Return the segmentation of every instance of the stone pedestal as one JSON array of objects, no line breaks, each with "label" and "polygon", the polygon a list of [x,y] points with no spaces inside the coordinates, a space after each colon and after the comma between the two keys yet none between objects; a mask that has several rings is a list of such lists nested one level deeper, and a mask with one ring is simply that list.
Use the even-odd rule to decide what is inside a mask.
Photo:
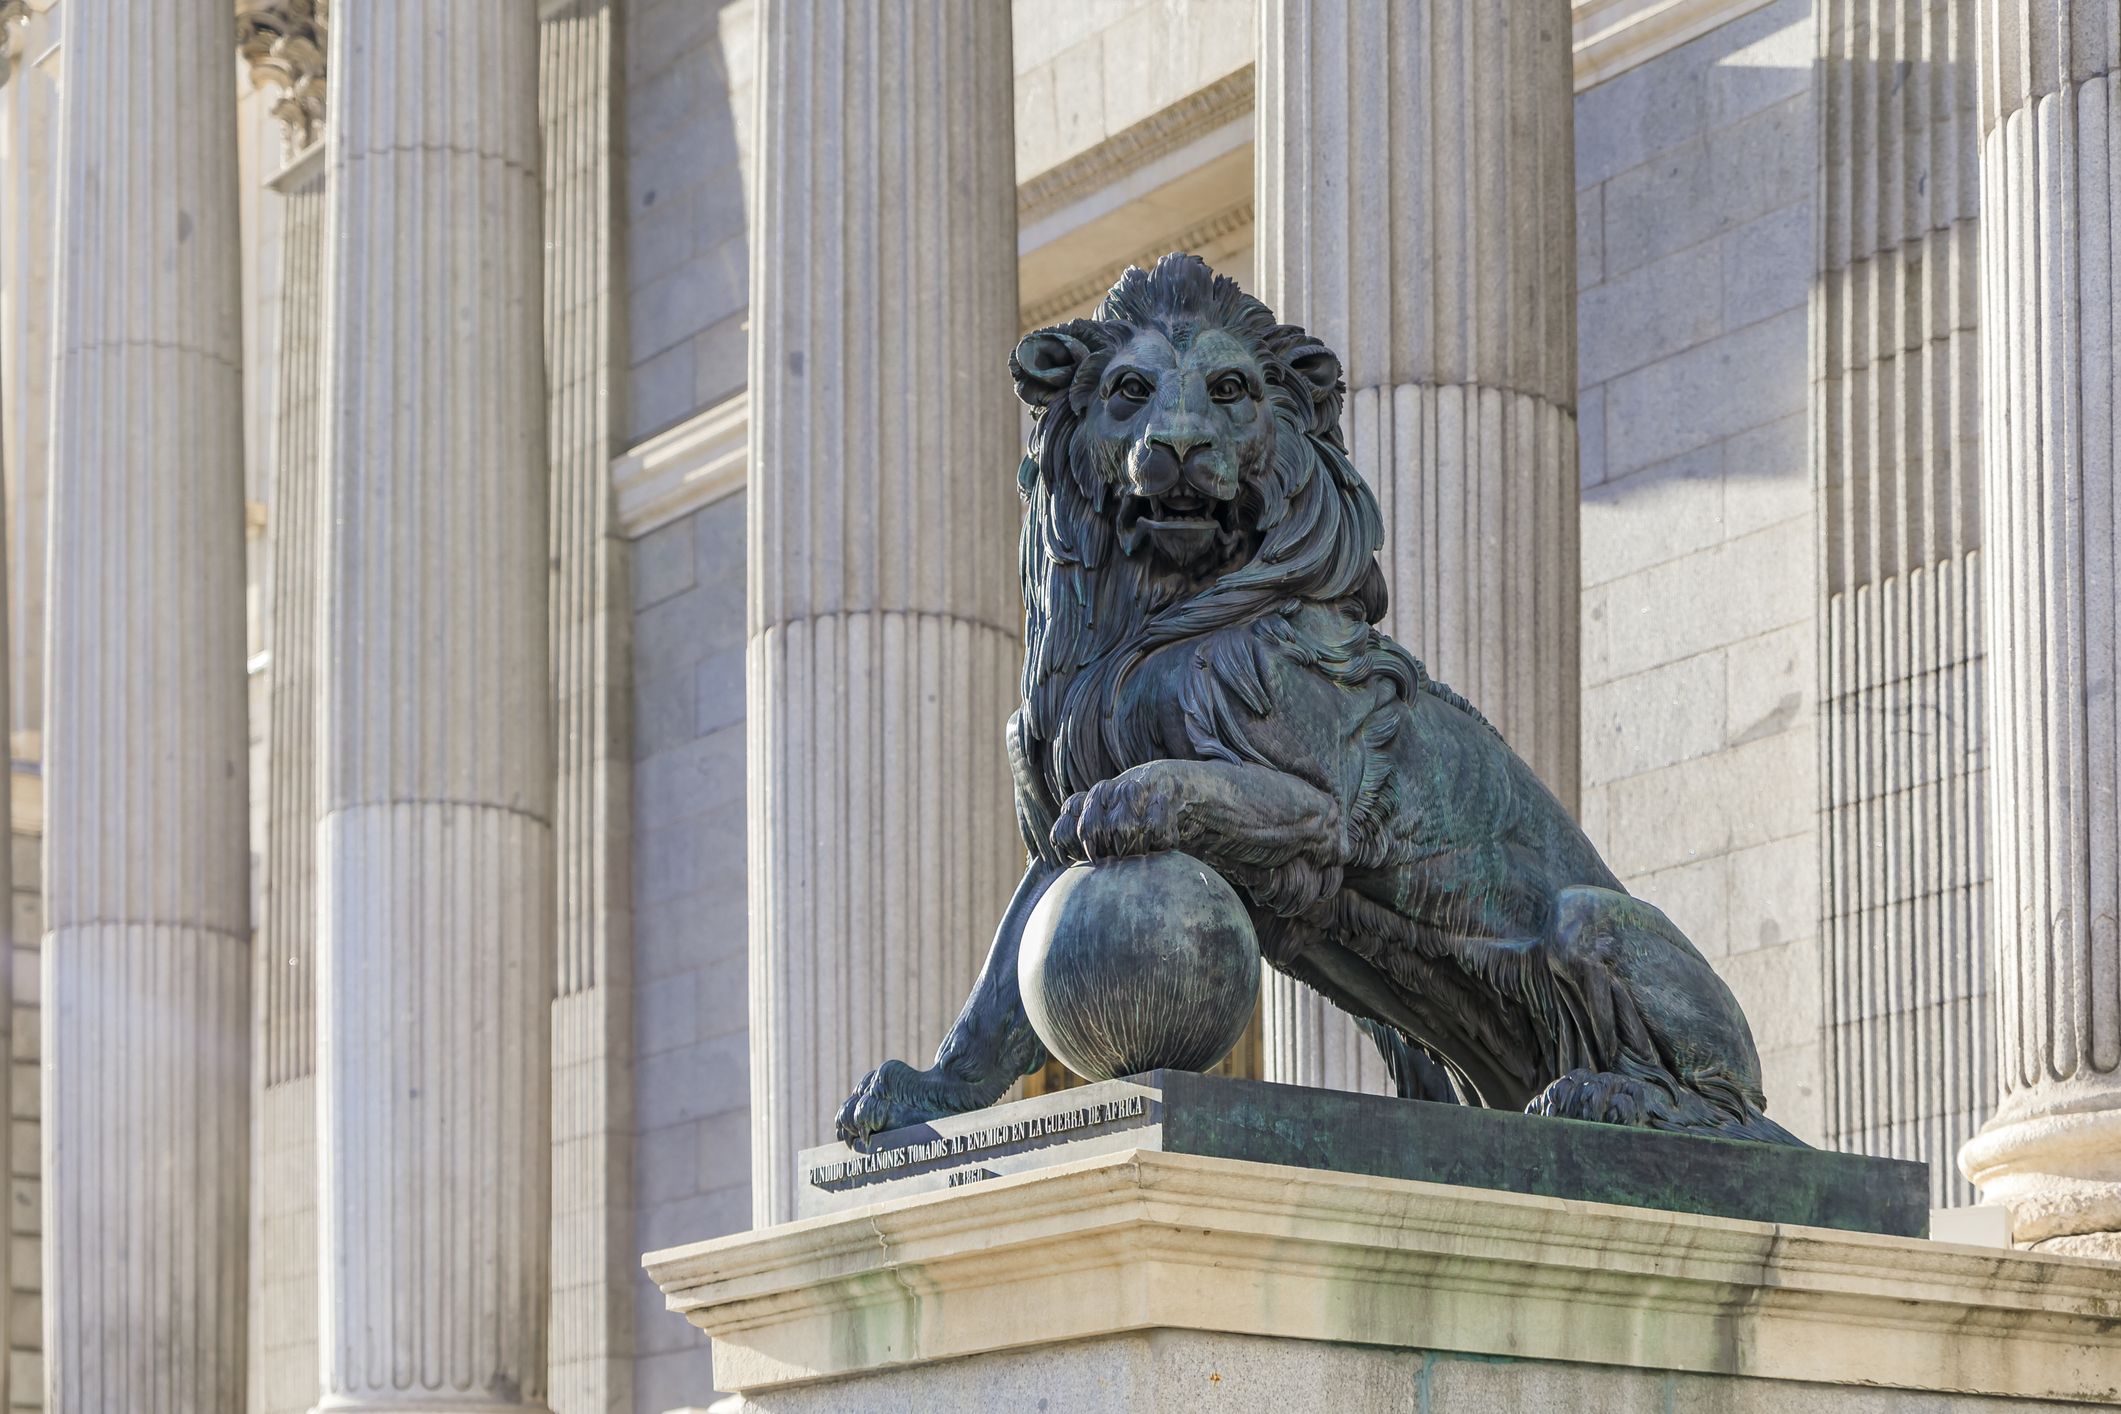
[{"label": "stone pedestal", "polygon": [[236,1409],[244,1402],[250,1150],[250,948],[237,158],[229,7],[223,0],[83,0],[65,5],[51,487],[42,1054],[45,1408],[56,1411]]},{"label": "stone pedestal", "polygon": [[324,1409],[542,1410],[546,1362],[550,1170],[551,1003],[554,989],[553,757],[548,656],[548,479],[543,334],[537,7],[517,0],[373,0],[333,11],[331,72],[357,78],[336,86],[327,137],[330,204],[321,593],[318,1075]]},{"label": "stone pedestal", "polygon": [[1714,1216],[1904,1236],[1928,1234],[1926,1164],[1815,1149],[1637,1129],[1470,1106],[1355,1094],[1162,1069],[1025,1099],[872,1136],[859,1151],[838,1141],[803,1153],[798,1170],[800,1217],[840,1212],[913,1193],[953,1188],[1119,1150],[1147,1150]]},{"label": "stone pedestal", "polygon": [[[1259,294],[1281,319],[1301,325],[1343,356],[1348,392],[1344,422],[1353,462],[1373,483],[1385,524],[1384,566],[1393,603],[1384,626],[1441,680],[1468,696],[1572,810],[1579,776],[1575,209],[1570,13],[1566,0],[1452,0],[1353,6],[1338,0],[1265,0],[1258,82],[1257,190]],[[1265,1021],[1268,1078],[1340,1088],[1389,1089],[1381,1059],[1349,1021],[1313,993],[1277,976],[1268,980]]]},{"label": "stone pedestal", "polygon": [[864,1072],[890,1056],[926,1065],[967,995],[1023,862],[1002,742],[1021,659],[1022,611],[1016,595],[1018,412],[1005,362],[1018,332],[1010,7],[998,4],[840,6],[767,0],[759,6],[760,93],[751,321],[752,476],[746,493],[749,545],[748,768],[754,1216],[763,1224],[794,1215],[789,1181],[797,1151],[829,1136],[834,1112]]},{"label": "stone pedestal", "polygon": [[1961,1167],[1988,1199],[2010,1208],[2017,1242],[2121,1257],[2121,791],[2120,627],[2115,604],[2121,581],[2121,502],[2116,493],[2121,364],[2116,358],[2116,278],[2121,275],[2121,232],[2113,197],[2121,176],[2121,17],[2112,6],[2056,0],[1981,0],[1980,11],[1983,274],[1983,498],[1991,754],[1992,924],[2002,1097],[1994,1118],[1961,1152]]},{"label": "stone pedestal", "polygon": [[715,1337],[715,1381],[761,1414],[890,1410],[1114,1410],[1318,1408],[1458,1414],[1493,1409],[1810,1411],[1856,1407],[1879,1414],[2030,1410],[2121,1404],[2121,1337],[2109,1320],[2116,1269],[2103,1263],[1150,1151],[1130,1150],[657,1253],[644,1260],[673,1310]]}]

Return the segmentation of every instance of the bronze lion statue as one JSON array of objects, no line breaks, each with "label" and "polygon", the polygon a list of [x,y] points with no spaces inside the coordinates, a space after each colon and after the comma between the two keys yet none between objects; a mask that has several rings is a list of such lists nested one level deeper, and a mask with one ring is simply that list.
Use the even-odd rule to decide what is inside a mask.
[{"label": "bronze lion statue", "polygon": [[836,1119],[845,1140],[992,1104],[1047,1057],[1018,997],[1017,940],[1042,891],[1070,862],[1181,849],[1215,867],[1247,903],[1265,960],[1351,1013],[1381,1048],[1403,1095],[1790,1144],[1801,1142],[1765,1115],[1757,1050],[1737,1001],[1696,948],[1657,908],[1629,896],[1561,804],[1479,713],[1375,627],[1387,608],[1379,508],[1346,453],[1340,425],[1344,386],[1336,355],[1192,256],[1175,254],[1120,278],[1095,315],[1027,335],[1010,361],[1017,389],[1036,419],[1019,480],[1027,506],[1020,553],[1028,637],[1020,706],[1006,727],[1018,819],[1031,858],[972,995],[926,1071],[888,1060],[863,1079]]}]

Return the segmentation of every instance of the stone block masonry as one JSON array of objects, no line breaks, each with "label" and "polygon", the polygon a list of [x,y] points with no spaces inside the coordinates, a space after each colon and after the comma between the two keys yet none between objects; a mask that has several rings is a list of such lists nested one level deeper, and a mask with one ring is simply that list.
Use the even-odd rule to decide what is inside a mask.
[{"label": "stone block masonry", "polygon": [[[739,494],[660,526],[634,543],[632,692],[635,710],[632,892],[635,903],[633,1247],[637,1252],[703,1232],[732,1233],[747,1226],[751,1212],[751,1101],[747,1008],[744,701],[745,499]],[[644,1414],[704,1403],[713,1383],[708,1345],[666,1318],[655,1285],[635,1271],[631,1295],[636,1347],[634,1409]]]},{"label": "stone block masonry", "polygon": [[617,9],[624,80],[613,101],[620,107],[624,176],[618,196],[624,252],[623,406],[614,409],[614,426],[630,446],[743,389],[746,379],[749,254],[745,185],[756,0],[633,0]]},{"label": "stone block masonry", "polygon": [[1816,27],[1808,0],[1779,0],[1586,91],[1575,102],[1581,231],[1580,362],[1583,721],[1582,821],[1628,889],[1660,905],[1715,963],[1758,1029],[1770,1114],[1813,1142],[1824,1134],[1819,941],[1816,533],[1807,430],[1814,143],[1810,91]]}]

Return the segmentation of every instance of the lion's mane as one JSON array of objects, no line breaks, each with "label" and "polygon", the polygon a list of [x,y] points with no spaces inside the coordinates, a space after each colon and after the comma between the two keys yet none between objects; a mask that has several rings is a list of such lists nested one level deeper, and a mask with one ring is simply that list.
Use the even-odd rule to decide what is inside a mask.
[{"label": "lion's mane", "polygon": [[[1034,425],[1019,481],[1028,508],[1021,539],[1021,575],[1027,614],[1021,743],[1061,799],[1158,755],[1152,725],[1118,711],[1121,686],[1147,653],[1181,640],[1200,640],[1202,673],[1183,701],[1192,750],[1202,759],[1265,761],[1250,745],[1244,711],[1263,716],[1271,708],[1253,654],[1267,642],[1342,683],[1389,679],[1402,695],[1426,690],[1471,713],[1463,699],[1431,680],[1412,656],[1375,629],[1389,603],[1376,553],[1382,544],[1382,519],[1372,492],[1347,459],[1339,423],[1344,389],[1331,353],[1299,327],[1276,323],[1266,307],[1193,256],[1171,254],[1150,270],[1128,269],[1092,317],[1056,329],[1082,350],[1066,389],[1034,405]],[[1121,551],[1114,517],[1124,490],[1077,434],[1108,363],[1135,330],[1154,327],[1181,345],[1217,326],[1243,339],[1261,360],[1274,428],[1273,455],[1239,493],[1261,540],[1253,558],[1197,589],[1182,572]],[[1327,637],[1304,632],[1287,611],[1303,603],[1340,605],[1346,632]],[[1256,626],[1253,635],[1219,633],[1238,625]],[[1016,366],[1020,389],[1034,380]]]}]

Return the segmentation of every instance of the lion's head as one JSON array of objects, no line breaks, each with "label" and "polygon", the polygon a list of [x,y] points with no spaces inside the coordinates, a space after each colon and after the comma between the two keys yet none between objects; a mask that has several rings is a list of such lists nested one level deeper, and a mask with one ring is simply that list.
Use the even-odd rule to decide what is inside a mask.
[{"label": "lion's head", "polygon": [[1136,754],[1110,711],[1114,692],[1138,657],[1158,645],[1259,617],[1293,600],[1345,603],[1358,626],[1374,623],[1386,610],[1385,580],[1374,559],[1383,534],[1375,500],[1345,456],[1339,422],[1344,390],[1338,358],[1300,328],[1278,323],[1268,308],[1193,255],[1175,254],[1124,274],[1091,318],[1039,330],[1023,338],[1010,362],[1019,394],[1033,410],[1034,430],[1019,480],[1028,504],[1021,567],[1029,633],[1023,688],[1028,725],[1035,740],[1052,744],[1054,778],[1071,790],[1111,774]]},{"label": "lion's head", "polygon": [[1034,410],[1048,444],[1067,439],[1077,488],[1109,514],[1122,555],[1146,557],[1153,571],[1182,570],[1181,578],[1204,583],[1250,558],[1260,545],[1261,513],[1270,497],[1276,441],[1320,433],[1337,441],[1342,378],[1336,356],[1298,329],[1277,324],[1265,306],[1194,256],[1172,254],[1149,271],[1128,269],[1093,317],[1026,335],[1010,361],[1019,394]]}]

